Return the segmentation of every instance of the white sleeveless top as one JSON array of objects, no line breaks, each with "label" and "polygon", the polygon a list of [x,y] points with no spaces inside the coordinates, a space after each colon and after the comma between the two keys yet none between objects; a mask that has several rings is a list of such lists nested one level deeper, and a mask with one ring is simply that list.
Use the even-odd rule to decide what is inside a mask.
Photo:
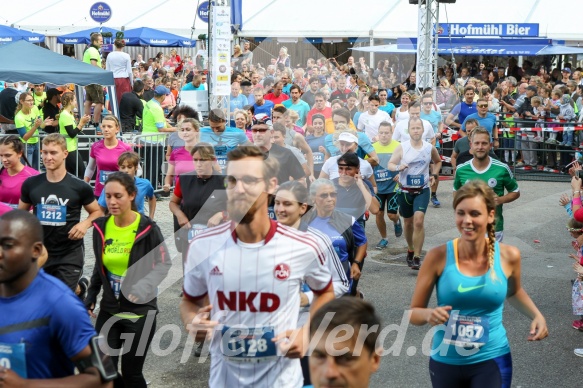
[{"label": "white sleeveless top", "polygon": [[404,112],[401,111],[398,107],[395,111],[395,124],[402,120],[409,120],[409,114],[408,110]]},{"label": "white sleeveless top", "polygon": [[400,164],[408,164],[409,167],[399,173],[399,179],[401,187],[406,188],[424,188],[429,187],[429,167],[431,160],[432,144],[422,140],[422,147],[418,150],[412,147],[410,141],[406,141],[401,143],[403,154]]}]

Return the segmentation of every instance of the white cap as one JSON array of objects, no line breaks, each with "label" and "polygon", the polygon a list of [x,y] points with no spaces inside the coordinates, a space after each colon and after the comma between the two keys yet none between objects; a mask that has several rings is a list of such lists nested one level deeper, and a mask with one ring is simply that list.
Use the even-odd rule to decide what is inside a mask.
[{"label": "white cap", "polygon": [[344,132],[339,135],[338,141],[343,141],[347,142],[354,143],[358,144],[358,137],[348,132]]}]

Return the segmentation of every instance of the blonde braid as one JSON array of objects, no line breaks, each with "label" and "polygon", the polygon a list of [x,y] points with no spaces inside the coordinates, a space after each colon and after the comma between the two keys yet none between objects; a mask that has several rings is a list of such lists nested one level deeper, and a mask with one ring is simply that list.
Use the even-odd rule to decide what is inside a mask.
[{"label": "blonde braid", "polygon": [[499,280],[496,274],[495,269],[495,241],[496,243],[494,223],[492,223],[487,225],[488,240],[488,264],[491,271],[490,277],[493,282]]}]

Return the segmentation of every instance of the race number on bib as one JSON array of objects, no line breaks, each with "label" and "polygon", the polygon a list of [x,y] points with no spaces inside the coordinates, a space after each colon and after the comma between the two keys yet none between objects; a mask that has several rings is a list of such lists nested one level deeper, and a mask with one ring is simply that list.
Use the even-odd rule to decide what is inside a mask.
[{"label": "race number on bib", "polygon": [[0,368],[4,368],[13,370],[16,373],[22,378],[27,378],[27,373],[25,351],[25,343],[12,344],[0,343]]},{"label": "race number on bib", "polygon": [[456,313],[452,313],[447,323],[443,343],[450,344],[460,347],[471,347],[478,348],[486,344],[489,338],[489,321],[488,317],[468,316],[460,315]]},{"label": "race number on bib", "polygon": [[107,272],[107,277],[111,287],[115,295],[116,299],[119,299],[119,297],[124,278],[124,276],[122,276],[116,275],[108,271]]},{"label": "race number on bib", "polygon": [[274,208],[273,206],[269,206],[268,209],[268,214],[271,220],[277,221],[277,217],[276,217]]},{"label": "race number on bib", "polygon": [[425,184],[424,175],[407,175],[406,184],[407,187],[423,187]]},{"label": "race number on bib", "polygon": [[392,179],[391,175],[389,170],[383,168],[375,171],[375,181],[378,182],[388,181],[388,180]]},{"label": "race number on bib", "polygon": [[188,232],[188,241],[189,243],[199,234],[204,230],[208,228],[207,225],[199,224],[196,224],[192,225]]},{"label": "race number on bib", "polygon": [[99,183],[103,185],[104,185],[109,175],[115,171],[100,171],[99,176]]},{"label": "race number on bib", "polygon": [[37,212],[37,217],[42,225],[53,226],[62,226],[66,225],[66,206],[62,205],[38,204],[36,208]]},{"label": "race number on bib", "polygon": [[227,158],[227,154],[228,150],[226,146],[222,145],[223,146],[215,146],[215,152],[217,160],[218,163],[222,170],[226,170]]},{"label": "race number on bib", "polygon": [[255,363],[272,360],[277,357],[277,352],[276,343],[271,340],[274,338],[274,330],[273,326],[253,328],[242,328],[223,326],[222,331],[221,350],[225,358],[232,362],[251,363]]},{"label": "race number on bib", "polygon": [[316,164],[323,164],[324,162],[325,157],[324,153],[320,152],[313,152],[313,163]]}]

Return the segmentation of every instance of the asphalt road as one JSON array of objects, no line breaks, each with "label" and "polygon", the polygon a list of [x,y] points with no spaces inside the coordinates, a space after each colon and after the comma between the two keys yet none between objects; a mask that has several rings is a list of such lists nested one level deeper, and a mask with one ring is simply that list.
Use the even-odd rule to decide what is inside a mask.
[{"label": "asphalt road", "polygon": [[[504,321],[511,346],[514,366],[512,387],[581,387],[581,368],[583,359],[572,354],[575,347],[583,347],[583,334],[573,329],[570,323],[575,319],[571,310],[571,280],[574,276],[568,254],[572,252],[570,234],[564,229],[569,216],[558,204],[559,194],[570,191],[569,183],[535,182],[520,181],[521,197],[513,203],[505,205],[505,243],[517,246],[521,250],[523,260],[522,271],[523,286],[546,317],[550,333],[548,338],[540,342],[527,342],[530,320],[508,305],[505,310]],[[202,361],[191,356],[190,345],[179,321],[178,307],[181,282],[181,267],[178,259],[165,283],[161,287],[156,335],[148,354],[144,373],[151,387],[207,387],[210,360]],[[366,299],[375,306],[385,325],[401,325],[404,312],[409,306],[416,279],[416,272],[409,269],[404,262],[403,253],[405,248],[404,237],[397,239],[389,232],[389,249],[381,252],[374,249],[379,237],[374,222],[368,222],[369,254],[360,283]],[[391,348],[391,354],[383,357],[380,369],[372,378],[371,387],[429,387],[428,358],[422,351],[422,343],[429,328],[403,325],[404,338],[401,345],[396,330],[389,333],[385,341],[385,348]],[[439,245],[457,236],[453,218],[451,181],[442,181],[438,193],[443,207],[429,209],[426,219],[426,250]],[[156,219],[166,236],[171,236],[172,224],[167,200],[158,203]],[[89,235],[86,239],[87,255],[86,273],[90,273],[93,261]],[[429,305],[436,305],[433,298]]]}]

